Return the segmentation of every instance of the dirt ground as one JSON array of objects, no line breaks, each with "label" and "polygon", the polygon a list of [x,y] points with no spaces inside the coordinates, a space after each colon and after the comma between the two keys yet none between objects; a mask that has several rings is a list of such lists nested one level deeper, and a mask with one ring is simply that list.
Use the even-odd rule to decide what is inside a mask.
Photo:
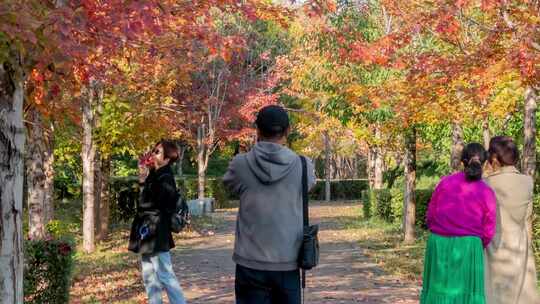
[{"label": "dirt ground", "polygon": [[[321,262],[319,266],[308,274],[308,287],[305,292],[305,302],[314,304],[331,303],[366,303],[373,304],[380,303],[407,304],[418,303],[419,286],[405,282],[401,282],[398,278],[386,275],[382,269],[365,256],[355,240],[355,230],[344,228],[340,221],[345,218],[354,216],[353,203],[315,203],[310,206],[310,223],[320,223]],[[219,211],[212,215],[213,221],[218,224],[204,237],[183,240],[176,249],[172,251],[173,264],[189,303],[211,304],[226,303],[234,303],[234,264],[231,259],[234,240],[234,233],[236,214],[234,210]]]}]

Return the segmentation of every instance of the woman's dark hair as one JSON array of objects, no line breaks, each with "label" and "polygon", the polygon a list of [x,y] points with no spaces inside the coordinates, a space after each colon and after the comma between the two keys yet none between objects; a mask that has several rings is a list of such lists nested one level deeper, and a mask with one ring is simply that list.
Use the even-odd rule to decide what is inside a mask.
[{"label": "woman's dark hair", "polygon": [[179,151],[177,146],[173,141],[161,139],[155,146],[156,147],[159,145],[161,145],[163,149],[164,156],[169,159],[169,164],[173,163],[177,161],[179,156]]},{"label": "woman's dark hair", "polygon": [[464,166],[464,172],[466,176],[467,180],[472,181],[480,180],[482,177],[482,167],[487,159],[487,153],[485,149],[481,144],[477,143],[471,143],[466,146],[462,152],[461,160]]},{"label": "woman's dark hair", "polygon": [[516,145],[511,137],[505,136],[495,136],[490,140],[489,149],[488,148],[490,160],[495,156],[499,163],[503,166],[513,166],[517,164],[519,160],[519,151]]}]

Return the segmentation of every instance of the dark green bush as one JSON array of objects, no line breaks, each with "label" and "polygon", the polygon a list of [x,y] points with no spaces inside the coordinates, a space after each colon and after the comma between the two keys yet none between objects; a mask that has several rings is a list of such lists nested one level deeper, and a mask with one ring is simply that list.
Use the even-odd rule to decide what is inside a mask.
[{"label": "dark green bush", "polygon": [[[185,197],[188,200],[197,198],[198,194],[198,182],[196,178],[188,178],[184,179],[177,179],[177,184],[181,192]],[[207,191],[208,189],[208,179],[205,187]]]},{"label": "dark green bush", "polygon": [[[366,190],[362,192],[363,209],[365,218],[369,218],[374,216],[388,222],[400,221],[402,219],[403,203],[403,189],[392,189]],[[433,190],[431,189],[416,189],[416,225],[424,229],[427,229],[425,218],[429,201],[430,201]]]},{"label": "dark green bush", "polygon": [[71,283],[71,278],[73,262],[73,246],[72,242],[60,240],[26,240],[24,246],[25,251],[24,276],[24,287],[25,303],[56,303],[60,304],[69,302],[69,290]]},{"label": "dark green bush", "polygon": [[399,221],[400,223],[402,219],[404,200],[404,192],[402,188],[392,188],[390,189],[391,197],[391,205],[393,216],[392,214],[394,222]]},{"label": "dark green bush", "polygon": [[379,190],[374,190],[372,191],[375,198],[376,206],[375,212],[377,217],[387,222],[392,222],[394,221],[391,203],[391,192],[387,189],[381,189]]},{"label": "dark green bush", "polygon": [[214,198],[216,203],[216,208],[228,208],[235,207],[229,202],[234,198],[229,192],[223,184],[222,179],[212,179],[207,181],[206,189],[207,193],[207,196]]},{"label": "dark green bush", "polygon": [[433,189],[416,189],[416,225],[423,229],[427,229],[426,220],[427,208],[433,192]]},{"label": "dark green bush", "polygon": [[368,190],[363,190],[361,196],[363,198],[361,198],[363,210],[363,215],[365,219],[367,219],[371,218],[372,214],[372,207],[371,192]]},{"label": "dark green bush", "polygon": [[532,229],[533,234],[532,241],[536,258],[537,265],[540,265],[540,194],[537,190],[533,198],[533,225]]},{"label": "dark green bush", "polygon": [[[357,200],[362,198],[362,191],[367,190],[369,186],[367,180],[361,179],[352,179],[348,180],[343,180],[331,181],[331,200]],[[316,184],[310,192],[310,199],[315,200],[325,200],[325,180],[318,180]]]},{"label": "dark green bush", "polygon": [[75,197],[80,197],[81,193],[82,193],[81,189],[82,185],[78,181],[78,180],[68,176],[62,176],[62,174],[58,174],[60,175],[54,177],[54,194],[56,198],[62,199],[64,198],[71,199]]},{"label": "dark green bush", "polygon": [[[111,214],[112,220],[116,222],[129,221],[134,217],[136,210],[136,203],[139,198],[139,186],[136,178],[129,177],[127,178],[114,178],[111,182]],[[206,196],[213,197],[216,201],[216,208],[226,208],[231,207],[230,200],[235,198],[228,192],[220,179],[212,179],[207,179],[205,187]],[[176,182],[179,190],[187,200],[196,199],[198,195],[198,182],[196,178],[189,178],[187,179],[177,179]]]},{"label": "dark green bush", "polygon": [[369,218],[373,216],[388,222],[394,222],[394,213],[392,207],[392,195],[390,189],[379,189],[377,190],[366,190],[362,191],[362,195],[363,209],[365,218]]},{"label": "dark green bush", "polygon": [[[111,217],[114,222],[130,221],[135,215],[136,202],[139,198],[139,188],[136,177],[127,177],[125,178],[113,178],[111,181]],[[345,180],[341,181],[331,181],[332,200],[345,200],[360,199],[362,191],[368,188],[367,180]],[[215,199],[217,208],[227,208],[234,207],[230,200],[239,200],[239,197],[229,192],[223,184],[221,178],[208,178],[205,187],[206,195]],[[191,177],[184,179],[177,179],[177,184],[179,189],[188,200],[197,198],[198,190],[198,182],[196,178]],[[310,199],[315,200],[323,200],[325,195],[324,190],[325,185],[324,181],[319,180],[310,193]]]},{"label": "dark green bush", "polygon": [[111,179],[110,188],[111,199],[110,202],[110,213],[112,222],[121,222],[130,221],[134,218],[136,211],[136,205],[139,198],[139,194],[140,190],[137,182],[137,178],[133,177],[128,177],[126,178],[115,178]]}]

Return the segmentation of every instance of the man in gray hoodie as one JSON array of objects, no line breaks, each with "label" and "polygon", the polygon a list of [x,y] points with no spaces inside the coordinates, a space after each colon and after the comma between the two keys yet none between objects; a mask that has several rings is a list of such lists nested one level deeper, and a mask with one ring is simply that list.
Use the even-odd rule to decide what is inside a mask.
[{"label": "man in gray hoodie", "polygon": [[[258,113],[256,121],[258,141],[251,151],[236,156],[231,162],[223,180],[225,185],[240,196],[240,204],[236,227],[236,235],[233,259],[237,265],[235,285],[236,304],[299,304],[301,300],[300,275],[297,261],[303,236],[302,191],[302,169],[300,157],[291,150],[284,146],[289,129],[289,118],[287,112],[281,107],[272,105],[262,108]],[[311,188],[315,183],[314,167],[311,161],[307,160],[308,187]]]}]

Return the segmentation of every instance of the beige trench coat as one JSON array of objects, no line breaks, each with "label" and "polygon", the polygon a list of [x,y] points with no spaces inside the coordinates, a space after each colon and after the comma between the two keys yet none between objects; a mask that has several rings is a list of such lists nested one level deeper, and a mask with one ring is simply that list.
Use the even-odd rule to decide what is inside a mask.
[{"label": "beige trench coat", "polygon": [[495,192],[497,200],[497,220],[496,233],[492,241],[486,249],[485,280],[487,304],[540,304],[540,300],[537,289],[537,282],[534,258],[531,241],[527,227],[527,220],[532,214],[533,181],[531,177],[522,174],[513,166],[504,167],[488,176],[485,180]]}]

